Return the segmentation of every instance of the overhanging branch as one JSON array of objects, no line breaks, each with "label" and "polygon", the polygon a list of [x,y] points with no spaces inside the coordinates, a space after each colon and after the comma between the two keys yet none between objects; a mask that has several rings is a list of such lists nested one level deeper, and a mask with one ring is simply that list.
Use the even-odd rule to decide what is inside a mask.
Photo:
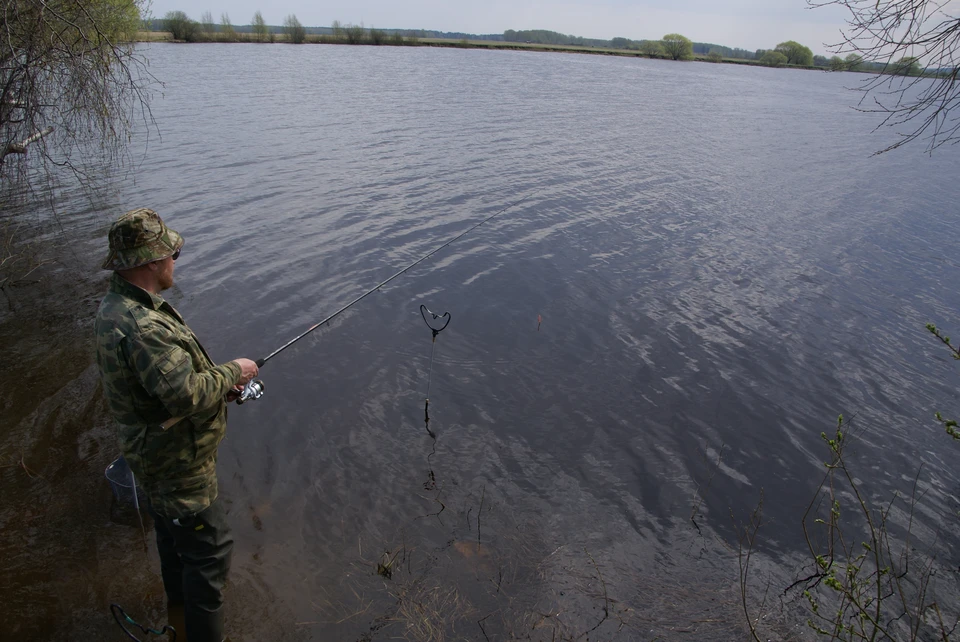
[{"label": "overhanging branch", "polygon": [[7,144],[0,155],[0,164],[3,160],[8,154],[26,154],[28,146],[33,143],[52,133],[54,129],[51,125],[41,130],[36,132],[19,143],[13,142]]}]

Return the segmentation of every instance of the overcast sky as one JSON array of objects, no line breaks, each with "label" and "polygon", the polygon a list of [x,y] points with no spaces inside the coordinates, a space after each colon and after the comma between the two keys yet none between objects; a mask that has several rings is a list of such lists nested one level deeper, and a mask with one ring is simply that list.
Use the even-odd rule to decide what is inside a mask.
[{"label": "overcast sky", "polygon": [[437,0],[332,0],[328,2],[304,0],[153,0],[152,11],[156,18],[171,10],[183,10],[194,19],[199,19],[202,12],[210,11],[218,23],[222,13],[227,12],[233,25],[249,24],[255,11],[260,10],[268,24],[281,24],[286,15],[295,14],[304,26],[330,26],[334,20],[377,28],[424,29],[473,33],[500,33],[508,29],[546,29],[583,37],[606,39],[621,37],[633,39],[658,39],[667,33],[678,32],[695,41],[749,49],[772,48],[784,40],[795,40],[810,47],[816,54],[827,54],[825,43],[832,44],[839,41],[846,14],[836,7],[810,9],[804,0]]}]

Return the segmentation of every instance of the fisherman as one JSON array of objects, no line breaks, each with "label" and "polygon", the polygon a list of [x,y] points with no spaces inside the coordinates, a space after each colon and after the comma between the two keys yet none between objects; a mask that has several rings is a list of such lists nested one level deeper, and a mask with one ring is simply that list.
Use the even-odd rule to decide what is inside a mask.
[{"label": "fisherman", "polygon": [[[242,358],[216,366],[178,312],[158,294],[172,286],[175,262],[183,245],[182,237],[164,224],[157,212],[142,208],[125,213],[110,227],[108,256],[101,267],[114,271],[96,317],[97,361],[108,406],[117,424],[121,452],[147,495],[149,512],[154,519],[163,580],[171,624],[185,622],[186,638],[193,642],[221,642],[224,638],[223,588],[230,564],[233,542],[223,502],[219,500],[216,469],[217,447],[225,435],[228,404],[258,372],[256,362]],[[176,630],[183,641],[183,627]]]}]

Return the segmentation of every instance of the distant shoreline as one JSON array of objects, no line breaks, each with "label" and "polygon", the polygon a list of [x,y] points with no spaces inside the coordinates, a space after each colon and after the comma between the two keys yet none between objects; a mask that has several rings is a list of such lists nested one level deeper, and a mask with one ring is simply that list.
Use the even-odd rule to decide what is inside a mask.
[{"label": "distant shoreline", "polygon": [[[455,48],[466,49],[505,50],[585,54],[666,60],[671,59],[661,56],[651,55],[635,50],[606,48],[572,45],[557,45],[500,41],[428,38],[404,39],[403,44],[388,42],[378,45],[367,43],[352,45],[345,41],[337,41],[328,36],[311,35],[307,35],[305,44],[323,44],[353,46],[399,46]],[[692,61],[707,62],[718,64],[732,64],[759,67],[824,71],[824,67],[783,64],[779,68],[760,64],[758,61],[725,57],[719,60],[713,60],[706,56],[694,54]],[[185,44],[184,41],[175,41],[170,32],[140,31],[137,35],[136,42],[162,42]],[[228,42],[248,44],[263,44],[247,38],[240,38]],[[275,34],[275,43],[287,43],[284,34]],[[224,42],[214,39],[190,44],[216,44]]]}]

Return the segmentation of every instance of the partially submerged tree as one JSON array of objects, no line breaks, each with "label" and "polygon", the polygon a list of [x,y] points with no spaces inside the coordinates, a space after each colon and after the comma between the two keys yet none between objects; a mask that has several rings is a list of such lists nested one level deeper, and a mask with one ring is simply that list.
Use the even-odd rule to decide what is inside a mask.
[{"label": "partially submerged tree", "polygon": [[[889,126],[896,131],[898,139],[877,153],[889,151],[919,138],[925,140],[927,151],[931,152],[942,144],[960,142],[960,118],[951,113],[960,103],[960,59],[960,17],[950,13],[951,6],[943,0],[807,0],[811,7],[834,5],[845,8],[849,13],[842,41],[830,47],[835,51],[859,56],[863,61],[884,64],[884,72],[865,80],[858,90],[863,94],[859,109],[885,115],[879,127]],[[910,56],[929,70],[934,70],[933,78],[897,75],[903,70],[902,60]]]},{"label": "partially submerged tree", "polygon": [[674,33],[665,35],[661,41],[661,45],[667,57],[676,60],[688,60],[693,58],[693,46],[691,40],[679,34]]},{"label": "partially submerged tree", "polygon": [[25,214],[39,211],[31,206],[40,198],[53,205],[55,192],[49,189],[67,178],[75,178],[86,188],[94,187],[90,174],[123,164],[125,146],[138,113],[150,122],[147,90],[150,79],[143,60],[130,44],[140,25],[141,0],[5,0],[0,15],[0,211],[0,287],[23,278],[45,262],[29,243],[40,220],[24,219]]},{"label": "partially submerged tree", "polygon": [[40,157],[77,169],[70,156],[78,147],[91,145],[108,154],[118,154],[128,135],[135,106],[146,110],[144,61],[136,55],[131,42],[140,24],[140,10],[143,0],[6,0],[0,18],[0,141],[0,178],[6,188],[14,181],[27,179],[25,159],[27,149],[36,146]]}]

